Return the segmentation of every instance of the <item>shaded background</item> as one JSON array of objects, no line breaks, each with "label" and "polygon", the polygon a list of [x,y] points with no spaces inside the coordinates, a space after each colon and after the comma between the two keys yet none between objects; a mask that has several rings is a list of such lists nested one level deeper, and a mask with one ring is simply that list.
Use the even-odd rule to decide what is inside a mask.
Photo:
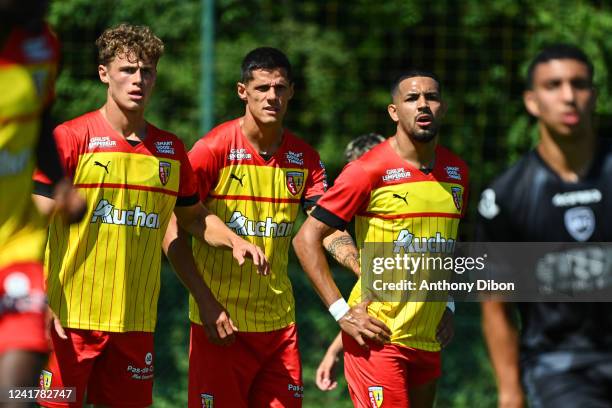
[{"label": "shaded background", "polygon": [[[471,170],[470,212],[461,229],[462,236],[469,239],[477,195],[493,177],[533,145],[537,133],[533,121],[524,112],[521,97],[528,59],[545,43],[564,41],[580,45],[594,61],[599,95],[597,111],[600,133],[608,135],[612,127],[612,105],[609,72],[612,61],[612,10],[608,1],[547,0],[440,1],[394,0],[381,1],[265,0],[219,0],[215,2],[214,81],[214,120],[216,124],[242,114],[244,108],[234,92],[242,58],[250,49],[267,44],[285,50],[294,66],[297,92],[289,108],[286,125],[319,150],[333,180],[344,164],[341,152],[348,141],[361,133],[378,132],[389,137],[395,129],[386,112],[390,84],[401,70],[415,66],[436,72],[442,80],[443,96],[450,104],[440,141],[465,159]],[[57,85],[58,99],[53,112],[58,123],[102,105],[106,92],[97,79],[95,40],[106,27],[123,22],[149,25],[166,43],[166,52],[159,65],[156,93],[147,111],[149,121],[180,136],[189,148],[201,135],[200,78],[201,4],[199,0],[97,1],[65,0],[52,2],[49,18],[63,44],[63,70]],[[444,354],[444,375],[440,384],[438,400],[439,407],[496,406],[495,388],[480,332],[478,304],[459,304],[456,319],[457,338]],[[186,294],[166,264],[164,269],[158,321],[155,407],[185,406],[188,334]],[[332,393],[322,393],[313,384],[314,371],[337,327],[293,260],[290,271],[297,297],[301,352],[304,361],[305,407],[322,406],[337,407],[350,406],[344,382]],[[335,270],[346,294],[354,281],[347,272]]]}]

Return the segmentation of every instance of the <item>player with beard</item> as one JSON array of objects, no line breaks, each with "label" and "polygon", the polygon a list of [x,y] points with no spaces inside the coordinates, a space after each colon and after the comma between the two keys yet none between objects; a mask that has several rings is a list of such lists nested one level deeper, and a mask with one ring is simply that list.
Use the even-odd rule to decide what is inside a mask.
[{"label": "player with beard", "polygon": [[[329,346],[316,371],[315,378],[315,382],[318,388],[323,391],[330,391],[336,388],[337,384],[335,372],[336,365],[339,360],[339,355],[343,352],[342,337],[342,330]],[[346,161],[349,162],[356,160],[377,145],[386,140],[382,135],[375,133],[368,133],[357,137],[347,144],[344,154]],[[437,338],[442,347],[446,347],[450,342],[454,334],[453,317],[452,305],[448,307],[448,313],[445,312],[439,324],[437,331]],[[359,259],[354,259],[358,267],[347,268],[356,273],[356,277],[360,277]],[[334,247],[332,242],[331,248],[325,248],[333,254]]]},{"label": "player with beard", "polygon": [[353,403],[358,407],[387,405],[397,407],[431,407],[435,398],[436,380],[440,375],[440,344],[436,337],[436,329],[446,309],[444,302],[392,302],[367,298],[376,294],[362,292],[361,278],[354,287],[348,303],[343,299],[334,281],[322,248],[323,239],[337,229],[344,230],[354,216],[356,240],[359,249],[369,243],[386,243],[390,245],[407,235],[412,237],[412,244],[404,248],[435,240],[438,244],[456,239],[459,220],[464,213],[468,176],[467,166],[459,158],[438,144],[438,127],[447,107],[441,97],[440,83],[433,74],[423,71],[411,71],[399,77],[392,87],[392,101],[387,111],[397,125],[396,134],[346,166],[331,188],[319,201],[294,240],[294,247],[302,266],[319,295],[343,330],[345,373]]},{"label": "player with beard", "polygon": [[[478,241],[520,242],[608,242],[612,240],[612,154],[609,143],[598,139],[593,127],[596,92],[593,85],[593,65],[583,51],[574,46],[560,44],[543,49],[530,64],[524,102],[529,113],[538,119],[540,141],[536,148],[500,176],[483,193],[479,204]],[[500,407],[521,407],[525,405],[523,383],[531,407],[609,407],[612,400],[612,309],[608,303],[517,303],[521,324],[520,333],[513,319],[513,303],[487,302],[482,305],[483,328],[497,380]],[[580,276],[588,275],[609,276],[611,270],[601,270],[601,263],[596,261],[597,269],[589,269],[585,258],[584,268],[574,274],[559,270],[551,271],[552,279],[547,283],[554,288],[579,286],[585,282]]]}]

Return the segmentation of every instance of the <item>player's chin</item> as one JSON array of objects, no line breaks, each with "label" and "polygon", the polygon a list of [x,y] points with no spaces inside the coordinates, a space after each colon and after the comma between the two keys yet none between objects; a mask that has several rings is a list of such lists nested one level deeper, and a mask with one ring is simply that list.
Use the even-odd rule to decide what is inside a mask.
[{"label": "player's chin", "polygon": [[423,143],[427,143],[432,141],[435,137],[437,133],[437,129],[433,128],[429,128],[425,129],[421,128],[415,129],[415,130],[412,134],[412,139],[417,142]]},{"label": "player's chin", "polygon": [[143,109],[146,103],[145,99],[140,100],[136,101],[131,99],[122,104],[122,108],[125,110],[130,111],[138,111]]}]

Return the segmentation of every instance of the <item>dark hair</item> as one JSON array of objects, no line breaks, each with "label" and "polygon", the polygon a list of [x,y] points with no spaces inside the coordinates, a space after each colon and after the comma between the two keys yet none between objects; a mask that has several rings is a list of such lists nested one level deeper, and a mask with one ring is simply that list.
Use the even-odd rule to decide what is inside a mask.
[{"label": "dark hair", "polygon": [[399,75],[393,83],[391,87],[391,97],[395,96],[399,90],[400,83],[406,79],[416,77],[427,77],[431,78],[437,82],[438,86],[438,91],[441,95],[442,89],[441,82],[435,74],[430,71],[419,69],[411,69]]},{"label": "dark hair", "polygon": [[241,82],[246,84],[253,78],[252,73],[253,70],[262,69],[270,70],[272,69],[281,68],[285,70],[287,78],[292,83],[292,70],[290,62],[284,53],[278,49],[270,47],[259,47],[249,52],[243,59],[241,67]]},{"label": "dark hair", "polygon": [[386,140],[382,135],[375,133],[367,133],[369,134],[364,134],[357,137],[347,144],[344,153],[346,161],[350,162],[357,159],[370,150],[375,146]]},{"label": "dark hair", "polygon": [[527,88],[531,89],[533,86],[533,76],[535,69],[539,64],[546,63],[552,60],[565,59],[572,59],[584,63],[588,69],[591,82],[594,75],[594,68],[592,63],[585,53],[579,47],[569,44],[559,43],[547,46],[540,51],[529,64],[527,74]]}]

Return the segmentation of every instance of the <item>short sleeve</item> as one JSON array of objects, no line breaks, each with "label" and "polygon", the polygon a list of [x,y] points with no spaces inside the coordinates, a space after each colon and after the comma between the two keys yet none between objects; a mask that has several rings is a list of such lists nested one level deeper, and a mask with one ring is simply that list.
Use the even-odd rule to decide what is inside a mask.
[{"label": "short sleeve", "polygon": [[309,164],[309,175],[306,184],[302,202],[302,206],[306,211],[316,204],[319,199],[326,191],[328,186],[326,170],[324,165],[318,154],[315,151]]},{"label": "short sleeve", "polygon": [[317,207],[312,211],[311,215],[327,225],[340,230],[344,230],[355,214],[366,209],[370,198],[371,188],[368,175],[363,169],[358,162],[350,162],[343,170],[335,181],[333,186],[318,200]]},{"label": "short sleeve", "polygon": [[194,171],[197,188],[201,201],[205,201],[209,194],[216,184],[218,180],[219,166],[218,161],[210,147],[202,140],[197,142],[189,153],[189,160]]}]

